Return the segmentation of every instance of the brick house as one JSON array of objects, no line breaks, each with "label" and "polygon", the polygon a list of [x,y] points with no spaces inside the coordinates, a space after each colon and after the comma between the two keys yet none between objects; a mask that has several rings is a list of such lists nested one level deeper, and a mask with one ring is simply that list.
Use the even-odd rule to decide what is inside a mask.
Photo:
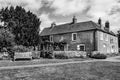
[{"label": "brick house", "polygon": [[74,16],[72,21],[73,22],[60,25],[57,25],[54,23],[51,24],[51,27],[46,28],[42,31],[40,35],[42,40],[41,47],[42,50],[47,50],[64,51],[84,51],[88,52],[95,51],[99,51],[101,53],[118,53],[118,37],[111,31],[110,30],[110,26],[108,20],[105,24],[105,27],[101,25],[101,19],[98,20],[98,23],[92,22],[94,21],[78,22],[77,24],[77,20],[75,16]]}]

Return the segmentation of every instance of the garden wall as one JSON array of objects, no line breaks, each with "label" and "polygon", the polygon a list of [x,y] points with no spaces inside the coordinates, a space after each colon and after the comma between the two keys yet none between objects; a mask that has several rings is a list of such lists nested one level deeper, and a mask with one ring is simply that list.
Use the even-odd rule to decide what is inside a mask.
[{"label": "garden wall", "polygon": [[85,51],[54,51],[53,54],[55,57],[56,59],[56,55],[57,56],[59,55],[64,56],[68,58],[77,58],[81,57],[85,58],[87,54]]}]

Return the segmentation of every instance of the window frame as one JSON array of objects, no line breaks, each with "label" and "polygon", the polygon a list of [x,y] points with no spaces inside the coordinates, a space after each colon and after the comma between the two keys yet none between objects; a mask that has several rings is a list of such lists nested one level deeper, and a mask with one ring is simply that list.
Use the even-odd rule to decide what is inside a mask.
[{"label": "window frame", "polygon": [[[77,46],[77,50],[82,51],[85,51],[86,49],[85,44],[80,44],[78,45]],[[81,47],[79,46],[84,46],[84,50],[81,50]]]},{"label": "window frame", "polygon": [[105,41],[106,41],[110,40],[107,38],[109,38],[108,34],[105,34]]},{"label": "window frame", "polygon": [[[77,39],[77,33],[72,33],[72,41],[76,41]],[[74,40],[74,35],[76,35],[76,40]]]},{"label": "window frame", "polygon": [[50,35],[50,42],[53,42],[53,35]]},{"label": "window frame", "polygon": [[100,40],[104,40],[104,33],[102,32],[100,32]]},{"label": "window frame", "polygon": [[114,41],[113,37],[110,37],[110,44],[113,44],[114,42]]}]

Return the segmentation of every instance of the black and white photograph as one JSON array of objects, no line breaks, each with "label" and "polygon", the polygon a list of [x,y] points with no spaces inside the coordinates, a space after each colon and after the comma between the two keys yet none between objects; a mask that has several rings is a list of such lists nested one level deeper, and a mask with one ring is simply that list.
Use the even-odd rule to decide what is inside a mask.
[{"label": "black and white photograph", "polygon": [[0,0],[0,80],[120,80],[120,0]]}]

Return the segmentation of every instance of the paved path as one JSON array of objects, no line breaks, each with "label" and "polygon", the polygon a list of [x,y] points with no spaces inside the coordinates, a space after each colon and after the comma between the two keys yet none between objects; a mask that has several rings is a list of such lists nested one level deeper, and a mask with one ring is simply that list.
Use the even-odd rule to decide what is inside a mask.
[{"label": "paved path", "polygon": [[[104,60],[105,61],[116,62],[120,62],[120,56],[114,56],[116,57],[111,57]],[[119,58],[119,59],[118,60],[118,58]]]},{"label": "paved path", "polygon": [[81,63],[95,62],[99,61],[103,61],[116,62],[120,62],[120,60],[115,59],[118,58],[120,58],[120,56],[116,56],[118,57],[113,57],[105,59],[100,60],[102,59],[96,60],[91,60],[79,61],[65,62],[55,63],[41,64],[33,65],[29,65],[15,66],[10,66],[4,67],[0,67],[0,70],[5,69],[11,69],[24,68],[37,67],[50,66],[55,66],[68,64]]}]

